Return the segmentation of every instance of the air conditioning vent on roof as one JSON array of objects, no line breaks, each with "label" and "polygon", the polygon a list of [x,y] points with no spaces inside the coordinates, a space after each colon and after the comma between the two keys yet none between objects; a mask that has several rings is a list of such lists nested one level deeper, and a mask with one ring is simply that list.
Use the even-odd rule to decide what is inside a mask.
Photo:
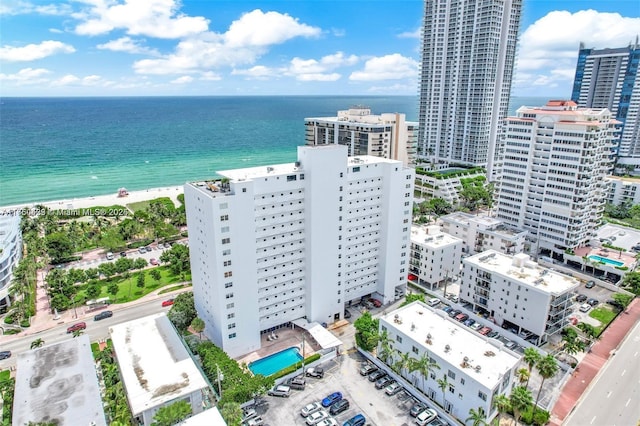
[{"label": "air conditioning vent on roof", "polygon": [[476,372],[480,372],[481,371],[481,367],[480,365],[476,365],[475,370]]}]

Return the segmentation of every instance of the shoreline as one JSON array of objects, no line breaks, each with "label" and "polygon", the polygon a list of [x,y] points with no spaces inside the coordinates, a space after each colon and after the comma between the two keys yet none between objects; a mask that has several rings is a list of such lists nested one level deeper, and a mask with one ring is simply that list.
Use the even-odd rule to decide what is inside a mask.
[{"label": "shoreline", "polygon": [[178,206],[177,196],[183,193],[183,186],[169,186],[128,192],[128,195],[124,197],[119,197],[117,189],[113,194],[101,195],[79,198],[66,199],[42,202],[34,202],[5,206],[0,206],[0,216],[15,214],[19,214],[40,205],[44,206],[52,210],[69,210],[87,208],[99,206],[106,207],[117,205],[125,206],[129,204],[143,201],[147,201],[162,197],[168,197]]}]

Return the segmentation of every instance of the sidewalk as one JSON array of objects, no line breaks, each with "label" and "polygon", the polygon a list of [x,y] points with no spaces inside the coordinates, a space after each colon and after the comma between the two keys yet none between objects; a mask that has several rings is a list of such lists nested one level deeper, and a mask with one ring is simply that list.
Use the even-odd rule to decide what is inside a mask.
[{"label": "sidewalk", "polygon": [[579,370],[575,371],[565,385],[551,413],[550,424],[556,426],[560,426],[576,406],[582,396],[588,389],[594,379],[615,351],[629,331],[640,318],[640,300],[636,297],[627,309],[627,313],[621,313],[601,336],[599,341],[594,344],[590,353],[587,353],[579,365]]}]

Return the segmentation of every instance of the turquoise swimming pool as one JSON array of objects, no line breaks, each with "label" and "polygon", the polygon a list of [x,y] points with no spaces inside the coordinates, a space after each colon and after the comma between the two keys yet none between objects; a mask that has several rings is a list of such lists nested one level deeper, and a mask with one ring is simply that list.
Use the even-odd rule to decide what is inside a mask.
[{"label": "turquoise swimming pool", "polygon": [[592,260],[597,262],[601,262],[606,264],[619,267],[624,266],[624,262],[611,259],[604,257],[603,257],[596,255],[591,255],[587,257]]},{"label": "turquoise swimming pool", "polygon": [[265,376],[269,376],[302,360],[303,358],[296,347],[291,347],[273,354],[250,363],[249,363],[248,368],[255,374],[261,374]]}]

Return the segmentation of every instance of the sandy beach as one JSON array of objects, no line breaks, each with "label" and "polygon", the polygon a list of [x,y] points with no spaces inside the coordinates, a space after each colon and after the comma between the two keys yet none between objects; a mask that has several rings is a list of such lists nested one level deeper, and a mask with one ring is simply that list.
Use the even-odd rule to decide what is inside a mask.
[{"label": "sandy beach", "polygon": [[7,206],[0,207],[0,215],[6,214],[19,213],[27,209],[32,209],[37,205],[42,205],[54,210],[67,210],[87,208],[97,206],[127,205],[131,203],[150,200],[162,197],[170,197],[178,207],[177,196],[183,193],[183,186],[172,186],[129,192],[127,196],[123,197],[119,197],[117,191],[112,194],[81,198],[77,198],[60,200],[43,202],[36,202],[19,205]]}]

